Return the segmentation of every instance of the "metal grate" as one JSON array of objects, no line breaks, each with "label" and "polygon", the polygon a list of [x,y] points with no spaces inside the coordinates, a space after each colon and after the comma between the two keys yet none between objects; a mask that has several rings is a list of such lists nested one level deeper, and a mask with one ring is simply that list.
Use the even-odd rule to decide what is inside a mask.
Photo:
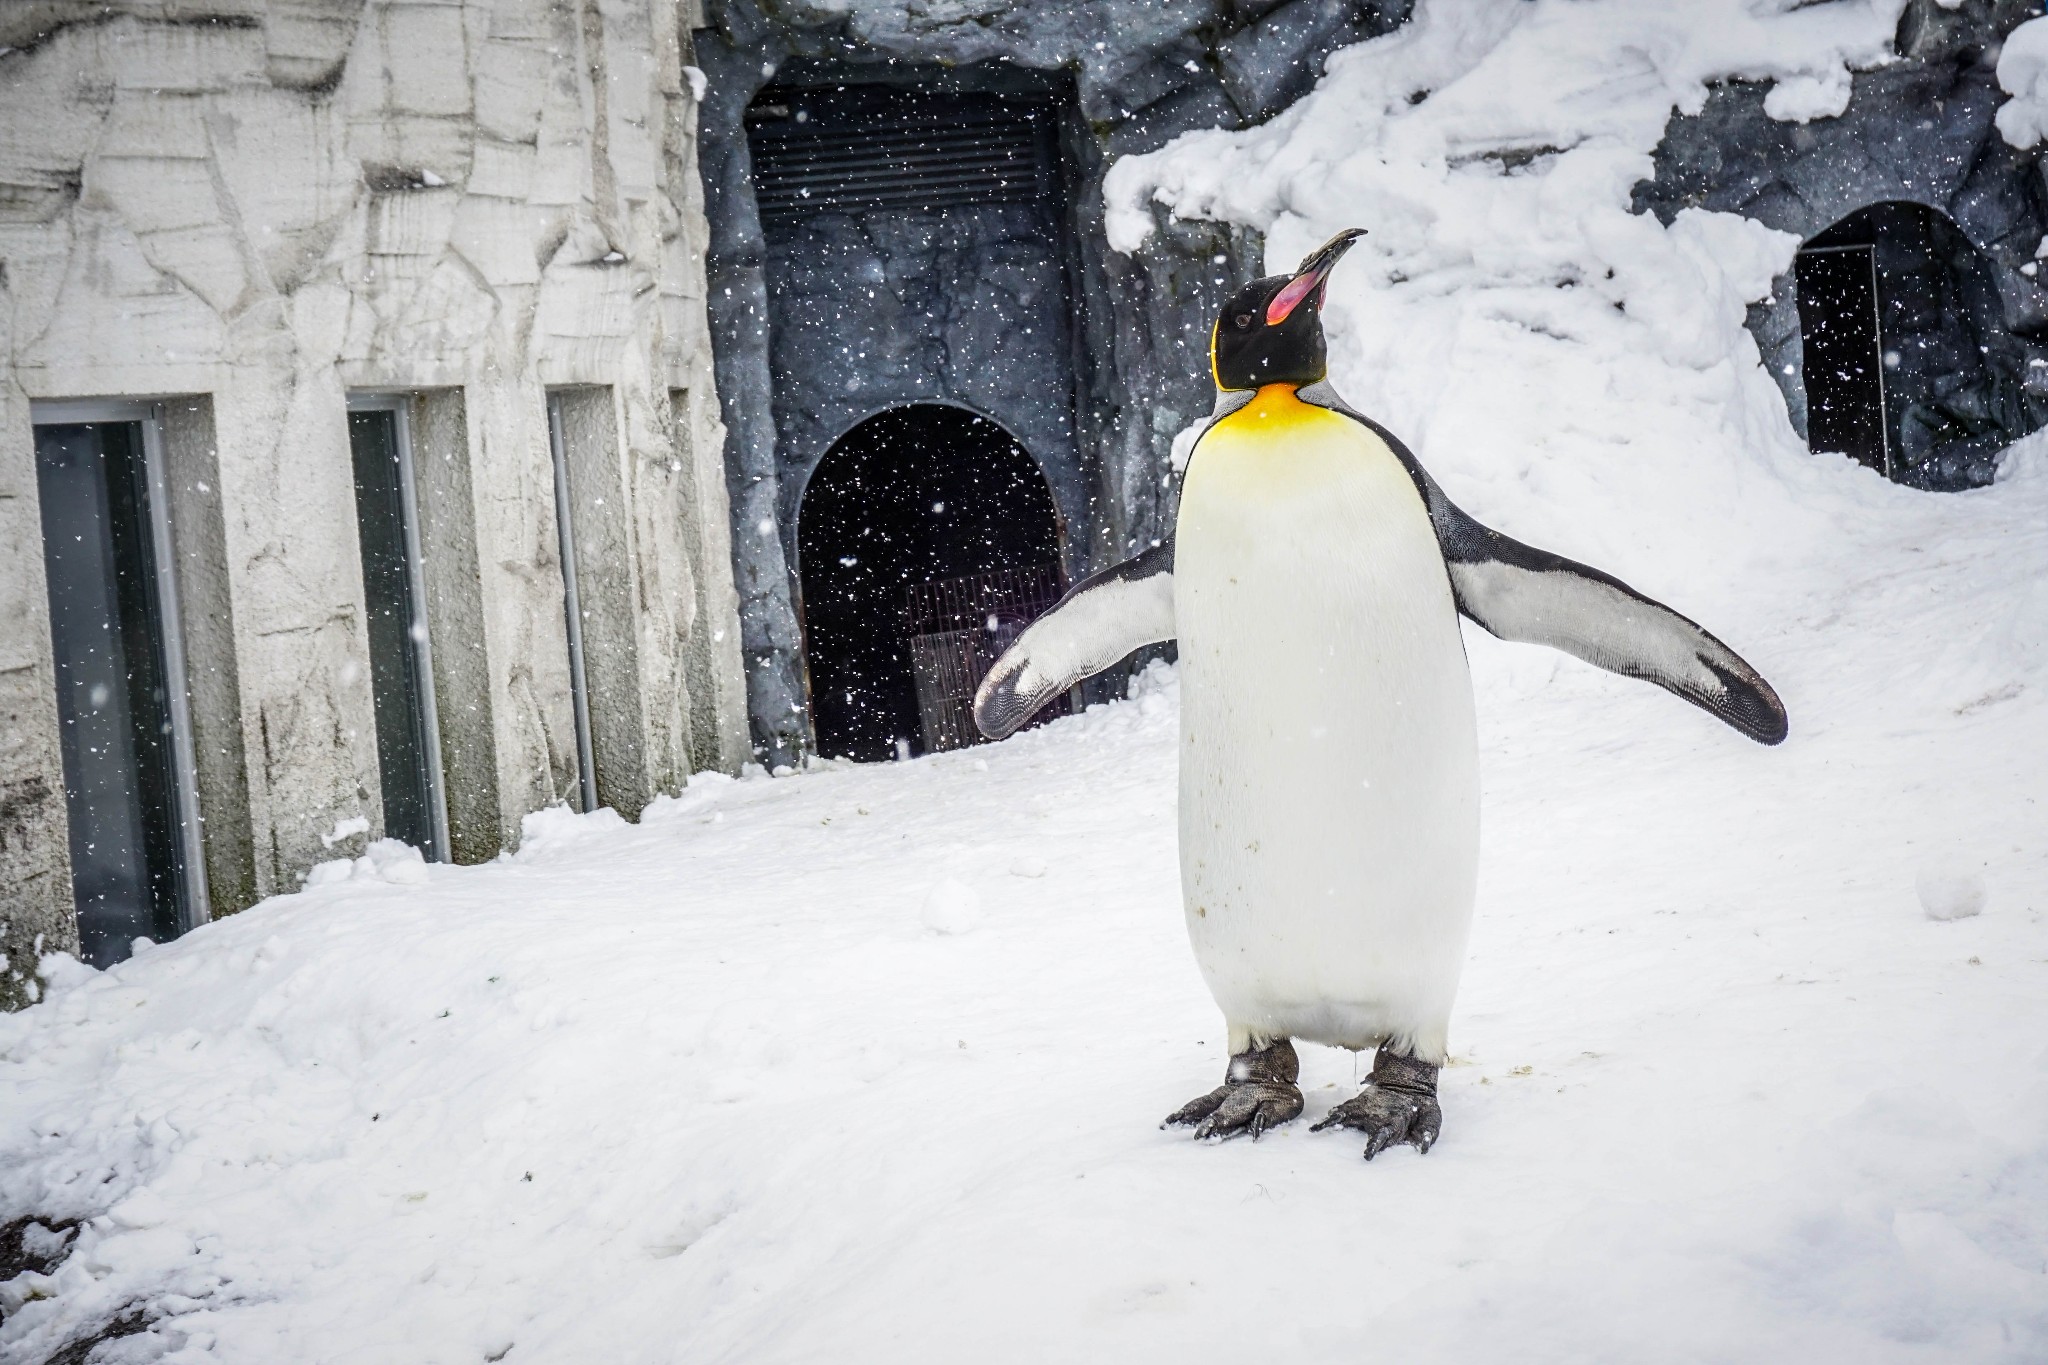
[{"label": "metal grate", "polygon": [[792,114],[787,105],[757,106],[750,131],[756,201],[765,224],[827,211],[929,210],[961,205],[1038,202],[1051,196],[1055,182],[1050,117],[1039,108],[987,98],[961,98],[953,106],[814,117],[800,104]]},{"label": "metal grate", "polygon": [[[933,753],[981,742],[972,717],[972,696],[987,671],[1031,621],[1057,603],[1062,591],[1062,575],[1056,563],[1015,570],[1000,570],[914,585],[905,590],[904,613],[925,750]],[[1045,711],[1047,717],[1066,713],[1064,698]]]}]

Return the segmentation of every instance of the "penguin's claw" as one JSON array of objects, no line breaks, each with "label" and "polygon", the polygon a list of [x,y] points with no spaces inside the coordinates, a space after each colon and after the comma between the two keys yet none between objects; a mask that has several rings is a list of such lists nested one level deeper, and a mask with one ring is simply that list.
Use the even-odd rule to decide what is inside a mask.
[{"label": "penguin's claw", "polygon": [[1295,1082],[1299,1074],[1299,1061],[1290,1041],[1283,1037],[1234,1055],[1227,1066],[1225,1084],[1183,1106],[1165,1120],[1161,1127],[1194,1124],[1196,1139],[1229,1138],[1249,1133],[1255,1140],[1267,1130],[1296,1118],[1303,1110],[1303,1096]]},{"label": "penguin's claw", "polygon": [[1302,1112],[1304,1101],[1299,1088],[1287,1081],[1232,1082],[1196,1099],[1169,1116],[1161,1127],[1196,1124],[1195,1139],[1218,1138],[1227,1139],[1248,1134],[1256,1141],[1266,1130],[1292,1120]]},{"label": "penguin's claw", "polygon": [[1410,1093],[1370,1084],[1356,1096],[1332,1109],[1324,1119],[1311,1126],[1313,1132],[1334,1126],[1348,1127],[1366,1133],[1367,1140],[1363,1155],[1368,1161],[1391,1146],[1404,1144],[1416,1147],[1419,1153],[1426,1154],[1440,1133],[1442,1118],[1440,1106],[1434,1096]]},{"label": "penguin's claw", "polygon": [[1162,1129],[1172,1126],[1183,1126],[1198,1123],[1206,1119],[1218,1109],[1229,1094],[1231,1087],[1226,1084],[1187,1103],[1168,1116],[1160,1125]]}]

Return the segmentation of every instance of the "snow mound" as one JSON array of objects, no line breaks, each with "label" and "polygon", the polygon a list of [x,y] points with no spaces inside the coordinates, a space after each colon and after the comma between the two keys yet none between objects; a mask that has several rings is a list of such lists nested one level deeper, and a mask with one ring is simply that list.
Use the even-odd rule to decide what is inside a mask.
[{"label": "snow mound", "polygon": [[[361,857],[328,861],[315,865],[308,873],[305,884],[308,889],[326,887],[353,880],[374,881],[397,885],[422,885],[429,881],[430,875],[422,851],[399,840],[386,838],[372,842]],[[367,832],[367,824],[364,820],[364,828],[351,833]]]},{"label": "snow mound", "polygon": [[555,859],[603,839],[607,833],[626,827],[627,821],[609,806],[585,813],[573,810],[565,804],[558,804],[522,817],[520,843],[514,860],[528,863]]}]

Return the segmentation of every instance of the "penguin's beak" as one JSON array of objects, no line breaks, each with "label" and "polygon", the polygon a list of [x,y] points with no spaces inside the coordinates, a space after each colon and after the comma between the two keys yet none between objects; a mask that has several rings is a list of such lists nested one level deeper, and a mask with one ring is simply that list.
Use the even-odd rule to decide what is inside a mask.
[{"label": "penguin's beak", "polygon": [[1366,235],[1364,229],[1345,229],[1303,260],[1293,278],[1269,303],[1266,313],[1267,326],[1282,324],[1301,302],[1318,292],[1338,261],[1354,242]]}]

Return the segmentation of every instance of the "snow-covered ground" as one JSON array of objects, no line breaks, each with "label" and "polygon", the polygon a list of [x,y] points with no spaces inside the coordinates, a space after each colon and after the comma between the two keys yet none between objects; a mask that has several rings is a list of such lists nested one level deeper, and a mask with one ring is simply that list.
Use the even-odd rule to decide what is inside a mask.
[{"label": "snow-covered ground", "polygon": [[[701,779],[630,827],[610,815],[534,817],[518,855],[482,868],[426,867],[389,851],[102,974],[53,958],[46,1003],[0,1022],[0,1216],[82,1220],[66,1260],[1,1286],[0,1361],[32,1362],[139,1307],[156,1322],[95,1358],[251,1362],[1145,1360],[1253,1353],[1316,1361],[2041,1361],[2048,1347],[2048,440],[2029,441],[1987,491],[1920,495],[1799,445],[1740,321],[1794,245],[1742,220],[1688,213],[1670,231],[1625,211],[1666,112],[1720,73],[1782,78],[1784,117],[1825,114],[1844,63],[1878,61],[1897,6],[1436,0],[1408,30],[1337,58],[1323,90],[1264,130],[1198,136],[1118,173],[1119,231],[1136,233],[1145,196],[1267,229],[1275,267],[1352,222],[1374,231],[1339,270],[1330,309],[1338,384],[1410,440],[1457,500],[1500,529],[1604,567],[1705,622],[1776,683],[1793,716],[1787,745],[1763,750],[1661,692],[1467,631],[1481,708],[1486,842],[1473,950],[1453,1028],[1441,1144],[1362,1163],[1355,1134],[1307,1131],[1362,1075],[1351,1055],[1304,1048],[1305,1120],[1252,1142],[1202,1146],[1158,1119],[1220,1078],[1224,1040],[1181,930],[1173,840],[1175,683],[1158,668],[1123,702],[966,754],[769,780]],[[1511,171],[1486,150],[1558,147]]]}]

